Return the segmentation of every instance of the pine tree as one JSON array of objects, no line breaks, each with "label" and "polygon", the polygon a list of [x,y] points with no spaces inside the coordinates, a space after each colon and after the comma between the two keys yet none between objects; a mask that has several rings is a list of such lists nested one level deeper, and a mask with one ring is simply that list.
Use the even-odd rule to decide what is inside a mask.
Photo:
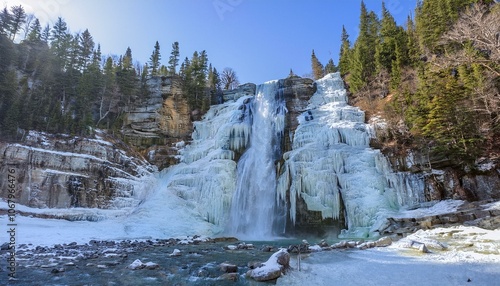
[{"label": "pine tree", "polygon": [[474,112],[467,108],[466,91],[458,82],[455,78],[445,75],[441,72],[436,78],[432,87],[430,106],[426,124],[422,129],[423,135],[429,137],[437,143],[434,151],[460,163],[473,159],[478,154],[481,138],[477,128],[474,127],[475,117]]},{"label": "pine tree", "polygon": [[41,40],[41,28],[42,30],[40,23],[38,19],[35,19],[30,28],[30,31],[27,37],[27,41],[34,43],[40,42]]},{"label": "pine tree", "polygon": [[315,80],[322,78],[324,75],[324,70],[323,66],[317,58],[315,54],[314,50],[312,50],[311,61],[312,70],[314,78]]},{"label": "pine tree", "polygon": [[20,30],[23,23],[25,23],[26,18],[26,14],[24,9],[20,4],[19,6],[15,6],[11,7],[12,17],[11,16],[10,35],[10,39],[13,41]]},{"label": "pine tree", "polygon": [[155,76],[159,75],[159,70],[161,57],[160,52],[160,46],[157,40],[156,42],[152,54],[148,63],[151,71],[150,72],[151,76]]},{"label": "pine tree", "polygon": [[351,54],[351,44],[349,40],[349,36],[345,28],[345,26],[342,26],[341,45],[340,51],[338,68],[342,76],[346,75],[349,72],[350,68],[349,64],[351,60],[350,58]]},{"label": "pine tree", "polygon": [[3,35],[7,36],[9,32],[10,30],[11,32],[12,20],[12,16],[8,10],[5,6],[0,15],[0,34]]},{"label": "pine tree", "polygon": [[132,51],[129,46],[121,60],[115,68],[116,70],[116,79],[120,92],[124,95],[123,102],[128,105],[130,101],[131,96],[135,93],[137,84],[136,83],[137,78],[136,77],[136,71],[133,65]]},{"label": "pine tree", "polygon": [[420,62],[419,59],[421,52],[419,48],[418,41],[418,37],[416,32],[415,25],[411,17],[409,15],[406,22],[407,43],[406,44],[408,52],[408,64],[413,67],[417,67],[415,66]]},{"label": "pine tree", "polygon": [[360,90],[367,82],[370,77],[375,73],[375,67],[376,41],[378,37],[379,23],[377,16],[372,11],[369,14],[363,1],[361,3],[361,9],[359,31],[359,35],[354,46],[354,50],[349,64],[351,73],[350,83],[351,91],[356,92]]},{"label": "pine tree", "polygon": [[436,48],[438,41],[441,36],[448,28],[451,24],[450,5],[449,7],[450,2],[447,0],[427,0],[422,2],[416,11],[416,27],[419,37],[419,41],[422,49],[428,49],[432,51]]},{"label": "pine tree", "polygon": [[44,43],[48,44],[50,39],[50,34],[51,30],[49,25],[47,24],[43,30],[41,34],[41,39]]},{"label": "pine tree", "polygon": [[179,50],[179,44],[178,42],[174,42],[172,45],[172,49],[171,54],[169,60],[169,64],[168,68],[169,72],[169,75],[174,75],[176,74],[176,70],[179,60],[180,53]]},{"label": "pine tree", "polygon": [[79,67],[80,67],[82,71],[86,70],[88,65],[91,61],[91,57],[94,49],[95,44],[91,35],[87,28],[82,34],[80,37],[79,41],[80,45],[79,57],[78,62],[79,60]]},{"label": "pine tree", "polygon": [[325,71],[324,73],[326,74],[338,72],[336,71],[338,70],[333,61],[333,59],[330,59],[325,67]]},{"label": "pine tree", "polygon": [[67,58],[72,36],[68,32],[67,24],[60,16],[54,26],[51,32],[51,38],[50,36],[51,44],[51,49],[54,54],[56,62],[61,70],[64,69],[67,63]]},{"label": "pine tree", "polygon": [[376,62],[378,70],[384,69],[390,72],[392,68],[392,62],[395,61],[396,53],[397,38],[399,33],[397,25],[393,17],[387,9],[384,2],[382,2],[382,18],[381,22],[380,35],[378,43],[376,47]]}]

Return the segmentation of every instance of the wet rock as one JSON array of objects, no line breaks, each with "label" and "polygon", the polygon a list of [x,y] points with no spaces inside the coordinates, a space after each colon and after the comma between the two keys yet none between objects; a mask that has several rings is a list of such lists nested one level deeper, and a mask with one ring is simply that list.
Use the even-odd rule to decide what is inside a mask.
[{"label": "wet rock", "polygon": [[51,271],[52,274],[56,274],[60,273],[65,272],[65,269],[63,268],[55,268],[51,270]]},{"label": "wet rock", "polygon": [[262,266],[263,263],[259,261],[252,261],[247,263],[248,268],[253,269],[257,268]]},{"label": "wet rock", "polygon": [[214,238],[213,241],[216,242],[237,242],[238,240],[237,238],[233,237],[221,237],[217,238]]},{"label": "wet rock", "polygon": [[228,281],[237,282],[239,279],[239,274],[237,273],[225,273],[218,277],[217,280],[221,280]]},{"label": "wet rock", "polygon": [[243,243],[238,244],[237,249],[249,250],[254,249],[254,245],[252,244],[246,244],[245,242],[241,242]]},{"label": "wet rock", "polygon": [[209,276],[209,272],[205,269],[199,269],[196,274],[197,277],[207,277]]},{"label": "wet rock", "polygon": [[238,267],[235,265],[233,264],[223,263],[219,265],[219,266],[221,270],[222,271],[226,273],[231,273],[238,272]]},{"label": "wet rock", "polygon": [[323,248],[325,247],[329,247],[328,243],[326,243],[326,242],[324,239],[319,242],[321,243],[318,243],[319,246]]},{"label": "wet rock", "polygon": [[332,249],[342,249],[347,248],[347,241],[341,241],[332,245],[331,246]]},{"label": "wet rock", "polygon": [[161,267],[157,264],[152,262],[148,262],[144,264],[144,267],[149,270],[153,270],[158,269]]},{"label": "wet rock", "polygon": [[180,250],[178,249],[174,249],[172,253],[170,254],[169,255],[169,256],[174,257],[181,256],[182,254]]},{"label": "wet rock", "polygon": [[102,263],[107,266],[115,266],[121,263],[118,261],[106,261]]},{"label": "wet rock", "polygon": [[279,251],[281,252],[277,252],[276,257],[276,262],[280,265],[282,266],[282,270],[286,270],[287,269],[291,266],[289,265],[290,261],[290,255],[288,252],[284,251]]},{"label": "wet rock", "polygon": [[376,242],[370,241],[369,242],[365,242],[358,245],[357,248],[361,250],[363,250],[376,247]]},{"label": "wet rock", "polygon": [[282,273],[284,273],[289,267],[290,256],[286,249],[281,249],[275,253],[265,262],[259,267],[252,269],[247,272],[247,276],[255,280],[260,282],[274,280],[280,277]]},{"label": "wet rock", "polygon": [[264,252],[272,252],[274,250],[273,246],[265,245],[263,246],[262,246],[261,250]]},{"label": "wet rock", "polygon": [[347,247],[351,248],[355,248],[357,246],[357,242],[355,241],[348,241],[347,243]]},{"label": "wet rock", "polygon": [[145,264],[140,261],[142,260],[137,259],[126,268],[133,270],[142,269],[145,267]]}]

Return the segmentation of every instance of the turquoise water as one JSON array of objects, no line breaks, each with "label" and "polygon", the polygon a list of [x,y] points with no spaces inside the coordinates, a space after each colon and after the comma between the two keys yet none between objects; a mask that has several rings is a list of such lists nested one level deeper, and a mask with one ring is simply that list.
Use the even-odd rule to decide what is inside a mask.
[{"label": "turquoise water", "polygon": [[[84,246],[52,248],[48,248],[44,251],[20,250],[17,255],[19,265],[17,269],[17,281],[10,281],[12,285],[174,285],[178,286],[191,285],[273,285],[275,281],[264,283],[246,279],[245,274],[249,269],[248,262],[265,262],[278,248],[300,243],[296,240],[279,240],[266,242],[245,242],[254,244],[254,249],[228,250],[227,245],[236,245],[240,242],[206,242],[198,244],[184,245],[146,245],[131,247],[124,247],[119,244],[108,246]],[[238,282],[218,279],[224,272],[218,267],[222,263],[238,265]],[[151,270],[145,269],[131,270],[126,267],[137,259],[144,263],[153,262],[159,265],[159,269]],[[175,249],[179,249],[183,255],[176,257],[169,256]],[[262,251],[271,247],[272,251]],[[75,264],[70,267],[69,262]]]}]

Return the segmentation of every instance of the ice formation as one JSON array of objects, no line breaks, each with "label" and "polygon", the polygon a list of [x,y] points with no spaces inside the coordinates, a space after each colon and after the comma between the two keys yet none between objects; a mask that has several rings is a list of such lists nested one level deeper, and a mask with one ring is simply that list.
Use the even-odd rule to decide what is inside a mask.
[{"label": "ice formation", "polygon": [[181,163],[165,171],[160,177],[165,192],[170,192],[183,199],[188,208],[194,210],[202,216],[205,221],[221,226],[225,224],[236,184],[236,172],[235,153],[245,149],[249,141],[251,129],[251,113],[250,104],[252,97],[246,96],[235,102],[229,102],[212,107],[201,121],[194,123],[193,141],[181,150]]},{"label": "ice formation", "polygon": [[230,213],[229,233],[247,238],[251,237],[260,239],[272,236],[273,220],[275,209],[276,174],[275,161],[281,157],[281,139],[283,135],[286,107],[279,81],[270,81],[258,87],[252,108],[253,120],[249,147],[240,159],[238,165],[238,174],[237,185]]},{"label": "ice formation", "polygon": [[299,118],[299,125],[293,137],[292,150],[283,155],[285,162],[281,170],[277,186],[277,200],[286,201],[288,190],[290,198],[289,214],[292,222],[295,223],[297,212],[297,201],[302,198],[310,211],[320,211],[323,218],[339,219],[344,206],[347,228],[341,235],[347,237],[359,237],[376,236],[376,223],[388,213],[404,205],[410,205],[424,200],[422,180],[410,174],[393,172],[387,160],[380,152],[369,147],[371,133],[369,125],[365,124],[364,112],[347,104],[347,97],[340,74],[334,73],[316,81],[317,91],[311,98],[307,109]]}]

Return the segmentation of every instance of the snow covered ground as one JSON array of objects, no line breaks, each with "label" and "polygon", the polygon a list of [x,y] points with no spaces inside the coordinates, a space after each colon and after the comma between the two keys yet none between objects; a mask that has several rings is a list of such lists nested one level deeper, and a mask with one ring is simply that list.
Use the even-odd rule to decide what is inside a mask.
[{"label": "snow covered ground", "polygon": [[[415,233],[387,248],[378,248],[366,250],[350,250],[314,253],[301,259],[301,271],[298,271],[297,259],[292,260],[291,265],[296,269],[279,279],[277,285],[285,285],[289,286],[298,285],[438,285],[442,286],[471,285],[500,285],[500,230],[490,231],[474,227],[439,228]],[[425,241],[431,252],[426,254],[413,249],[404,248],[408,240]],[[439,245],[447,247],[441,250]]]}]

